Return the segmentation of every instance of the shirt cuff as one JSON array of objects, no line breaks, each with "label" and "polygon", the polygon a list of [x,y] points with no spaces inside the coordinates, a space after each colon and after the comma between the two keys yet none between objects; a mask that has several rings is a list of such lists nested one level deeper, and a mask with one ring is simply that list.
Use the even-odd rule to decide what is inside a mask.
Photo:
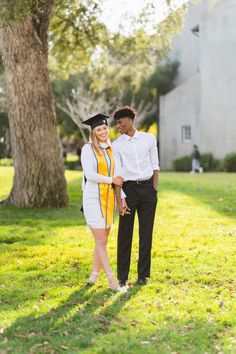
[{"label": "shirt cuff", "polygon": [[153,172],[155,170],[160,171],[160,167],[158,165],[154,165],[153,167],[152,165]]}]

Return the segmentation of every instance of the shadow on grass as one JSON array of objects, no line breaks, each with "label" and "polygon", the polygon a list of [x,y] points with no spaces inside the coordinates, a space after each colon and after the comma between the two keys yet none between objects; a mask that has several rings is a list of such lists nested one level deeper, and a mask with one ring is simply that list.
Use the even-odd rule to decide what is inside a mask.
[{"label": "shadow on grass", "polygon": [[[65,351],[71,353],[158,353],[162,354],[174,352],[193,353],[217,352],[218,340],[223,334],[223,330],[215,323],[197,318],[181,320],[167,315],[160,320],[158,312],[152,314],[153,320],[146,321],[146,310],[143,306],[143,319],[133,320],[121,313],[122,309],[138,292],[140,287],[132,287],[127,294],[115,295],[110,290],[95,291],[91,288],[85,286],[76,291],[56,308],[51,309],[48,313],[38,316],[32,315],[17,319],[0,337],[3,352],[9,348],[11,353],[61,353]],[[142,302],[139,307],[142,308]]]},{"label": "shadow on grass", "polygon": [[187,173],[165,173],[163,180],[160,181],[160,191],[166,192],[171,191],[178,192],[184,195],[186,195],[208,206],[215,211],[232,219],[236,219],[236,174],[218,173],[208,173],[192,175]]},{"label": "shadow on grass", "polygon": [[[201,319],[193,321],[187,320],[180,320],[170,317],[167,320],[161,321],[151,328],[147,325],[148,328],[141,323],[134,328],[131,327],[130,331],[123,332],[121,336],[116,340],[113,339],[112,346],[100,346],[99,350],[94,351],[97,353],[107,353],[118,354],[122,353],[129,354],[168,354],[173,353],[196,354],[211,353],[211,354],[219,352],[216,348],[222,348],[218,343],[217,338],[222,334],[219,328],[215,325]],[[111,342],[110,335],[109,335],[103,339],[105,339],[107,343]],[[93,353],[92,347],[90,352]]]},{"label": "shadow on grass", "polygon": [[[5,226],[10,226],[14,231],[14,228],[23,227],[28,228],[28,233],[46,228],[55,230],[55,228],[60,227],[72,227],[81,225],[85,225],[84,217],[80,210],[82,202],[82,193],[79,181],[79,177],[76,184],[75,181],[70,181],[68,184],[68,192],[71,197],[69,203],[69,204],[66,208],[56,209],[24,209],[8,206],[0,205],[0,225],[4,227]],[[18,237],[13,236],[13,238],[9,240],[6,240],[6,243],[14,243]],[[26,232],[27,235],[27,229]]]},{"label": "shadow on grass", "polygon": [[[84,216],[80,210],[82,203],[81,178],[77,178],[75,181],[73,180],[68,183],[68,190],[70,197],[69,205],[65,208],[57,209],[22,209],[10,206],[0,205],[0,244],[8,246],[19,243],[24,244],[35,246],[36,245],[45,244],[49,239],[58,234],[58,229],[65,228],[73,228],[81,226],[84,226],[84,231],[86,223]],[[116,214],[114,222],[118,223],[117,212]]]},{"label": "shadow on grass", "polygon": [[120,322],[118,316],[121,310],[126,304],[140,289],[140,287],[134,287],[128,293],[122,294],[114,294],[111,290],[93,291],[93,287],[85,286],[71,294],[69,298],[56,308],[51,309],[48,313],[38,316],[32,315],[17,319],[14,324],[7,328],[2,338],[8,338],[7,344],[2,347],[8,348],[11,347],[14,353],[25,353],[31,348],[37,351],[51,353],[50,350],[54,349],[56,353],[63,351],[63,346],[75,352],[79,350],[84,350],[95,344],[97,337],[107,334],[111,328],[118,322]]}]

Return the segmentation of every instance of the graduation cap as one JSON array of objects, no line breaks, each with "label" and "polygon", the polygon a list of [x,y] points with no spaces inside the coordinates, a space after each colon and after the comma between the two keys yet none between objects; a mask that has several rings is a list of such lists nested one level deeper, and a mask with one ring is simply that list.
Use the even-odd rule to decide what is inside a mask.
[{"label": "graduation cap", "polygon": [[82,122],[82,123],[90,126],[92,130],[96,127],[100,125],[104,125],[102,124],[108,125],[107,122],[107,118],[111,118],[109,116],[102,114],[97,114],[92,117]]}]

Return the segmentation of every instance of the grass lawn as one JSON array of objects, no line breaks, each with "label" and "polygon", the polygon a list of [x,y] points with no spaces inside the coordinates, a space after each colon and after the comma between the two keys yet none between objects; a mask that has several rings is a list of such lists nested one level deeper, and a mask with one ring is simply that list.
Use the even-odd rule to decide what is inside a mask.
[{"label": "grass lawn", "polygon": [[[197,175],[170,173],[162,173],[160,178],[159,201],[155,222],[152,259],[152,276],[148,287],[131,286],[127,294],[117,295],[108,290],[106,280],[103,274],[95,287],[85,287],[90,272],[93,250],[93,239],[86,229],[83,217],[79,210],[81,203],[81,172],[71,171],[66,173],[70,198],[70,205],[62,210],[22,210],[0,205],[0,307],[0,353],[115,353],[119,354],[134,353],[177,353],[236,353],[236,185],[236,174],[207,174]],[[0,199],[6,197],[11,187],[13,171],[11,167],[0,167]],[[130,275],[130,283],[135,283],[136,277],[138,234],[136,226],[132,255],[132,265]],[[116,245],[117,219],[109,241],[109,251],[113,269],[116,270]]]}]

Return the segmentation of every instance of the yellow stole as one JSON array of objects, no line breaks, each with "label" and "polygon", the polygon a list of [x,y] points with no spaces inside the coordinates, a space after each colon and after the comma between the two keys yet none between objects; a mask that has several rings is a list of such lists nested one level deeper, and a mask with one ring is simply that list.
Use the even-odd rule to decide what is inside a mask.
[{"label": "yellow stole", "polygon": [[[99,183],[98,186],[101,211],[102,215],[105,220],[105,227],[108,228],[112,225],[113,221],[115,204],[115,199],[114,190],[111,184],[105,183]],[[99,150],[99,153],[96,152],[94,148],[92,148],[97,162],[97,173],[105,176],[114,177],[114,160],[112,154],[111,148],[109,146],[106,150],[108,157],[110,161],[110,167],[102,149]]]}]

